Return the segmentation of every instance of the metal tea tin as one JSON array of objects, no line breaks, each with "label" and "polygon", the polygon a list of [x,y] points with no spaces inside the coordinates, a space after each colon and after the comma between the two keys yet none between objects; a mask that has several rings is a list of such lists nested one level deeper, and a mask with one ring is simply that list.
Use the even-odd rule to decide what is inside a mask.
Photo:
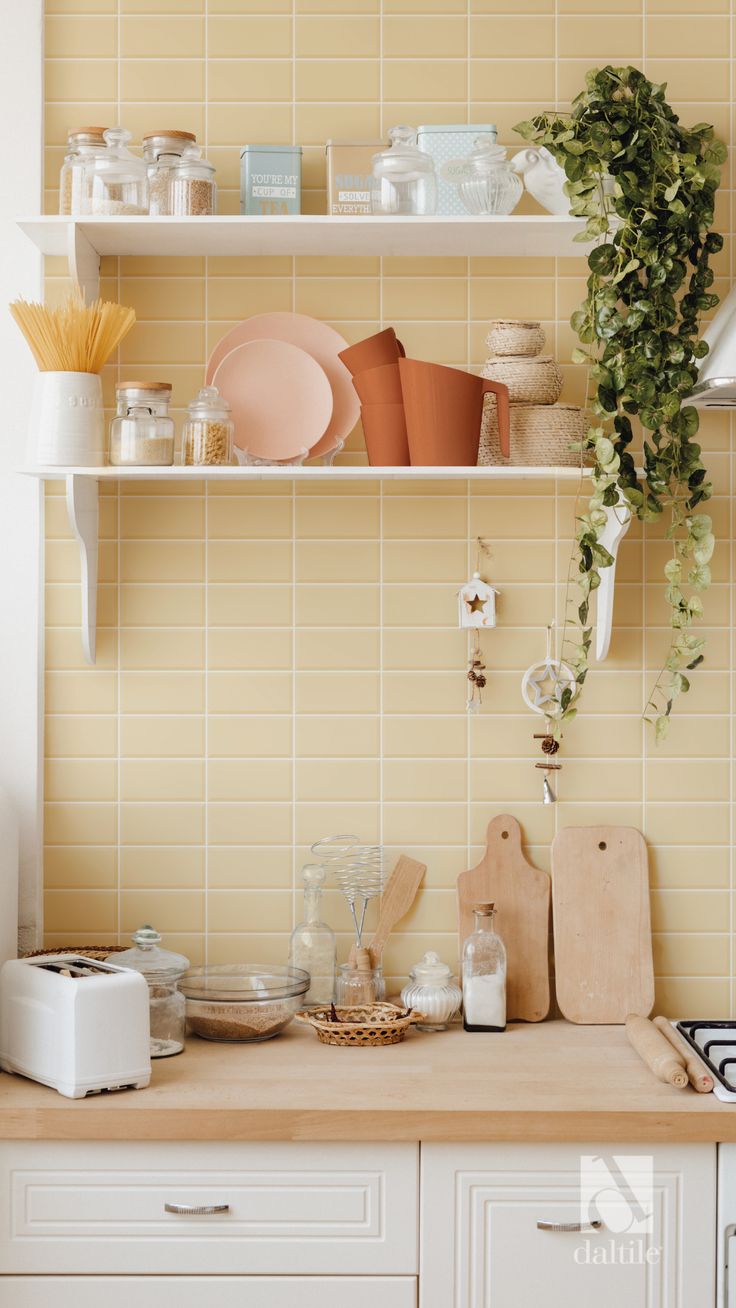
[{"label": "metal tea tin", "polygon": [[249,144],[242,147],[240,155],[241,167],[240,209],[242,214],[265,216],[292,215],[301,213],[301,174],[302,148],[297,146]]}]

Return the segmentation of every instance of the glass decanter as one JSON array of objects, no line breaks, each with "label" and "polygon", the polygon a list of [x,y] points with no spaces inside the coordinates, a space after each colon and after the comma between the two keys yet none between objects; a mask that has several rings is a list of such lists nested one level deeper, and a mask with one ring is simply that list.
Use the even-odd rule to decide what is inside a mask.
[{"label": "glass decanter", "polygon": [[465,941],[462,963],[463,997],[463,1020],[465,1030],[503,1032],[506,1026],[506,952],[503,942],[494,929],[495,904],[490,903],[474,905],[475,930]]},{"label": "glass decanter", "polygon": [[310,987],[305,997],[305,1007],[329,1005],[333,1001],[335,985],[336,943],[334,931],[320,918],[323,885],[326,877],[326,868],[320,864],[308,864],[303,868],[302,877],[304,888],[304,920],[295,927],[291,937],[289,953],[289,964],[310,974]]},{"label": "glass decanter", "polygon": [[430,155],[418,148],[416,130],[406,126],[396,126],[389,131],[391,146],[388,150],[377,153],[373,158],[373,169],[371,187],[372,213],[386,215],[430,215],[435,213],[437,201],[437,184],[434,161]]},{"label": "glass decanter", "polygon": [[495,143],[495,137],[481,136],[476,139],[475,148],[466,161],[458,184],[461,200],[468,212],[474,215],[509,215],[518,203],[523,191],[523,181],[515,171],[504,147]]}]

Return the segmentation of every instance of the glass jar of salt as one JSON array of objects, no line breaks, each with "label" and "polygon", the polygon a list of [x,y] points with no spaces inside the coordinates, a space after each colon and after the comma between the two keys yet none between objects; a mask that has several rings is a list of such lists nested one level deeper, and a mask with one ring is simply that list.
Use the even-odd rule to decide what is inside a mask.
[{"label": "glass jar of salt", "polygon": [[320,917],[322,892],[327,870],[320,864],[308,864],[303,868],[302,877],[304,888],[304,920],[296,926],[292,934],[289,953],[289,965],[308,972],[310,977],[310,986],[304,1001],[306,1007],[328,1005],[333,1001],[335,985],[336,943],[334,932]]},{"label": "glass jar of salt", "polygon": [[506,952],[503,942],[494,929],[495,904],[474,905],[475,929],[465,942],[462,963],[464,1029],[470,1031],[503,1032],[506,1026]]}]

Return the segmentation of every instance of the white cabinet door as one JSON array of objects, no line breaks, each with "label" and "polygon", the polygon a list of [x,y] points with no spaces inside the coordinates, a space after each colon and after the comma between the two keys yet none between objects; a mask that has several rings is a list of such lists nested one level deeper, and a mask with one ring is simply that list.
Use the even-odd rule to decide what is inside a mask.
[{"label": "white cabinet door", "polygon": [[420,1224],[420,1308],[597,1308],[711,1308],[715,1301],[715,1223],[716,1151],[713,1145],[641,1146],[597,1145],[438,1145],[427,1145],[422,1149]]},{"label": "white cabinet door", "polygon": [[418,1147],[412,1144],[248,1143],[206,1143],[8,1142],[0,1145],[0,1273],[51,1274],[298,1275],[415,1276],[418,1269]]},{"label": "white cabinet door", "polygon": [[291,1308],[377,1308],[416,1308],[416,1278],[288,1277],[70,1277],[0,1277],[0,1303],[17,1308],[131,1308]]}]

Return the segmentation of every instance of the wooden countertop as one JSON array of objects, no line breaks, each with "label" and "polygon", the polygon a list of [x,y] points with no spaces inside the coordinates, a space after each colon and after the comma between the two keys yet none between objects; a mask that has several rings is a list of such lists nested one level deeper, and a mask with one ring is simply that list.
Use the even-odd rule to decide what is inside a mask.
[{"label": "wooden countertop", "polygon": [[261,1045],[222,1045],[191,1038],[183,1055],[154,1062],[150,1087],[73,1101],[26,1079],[0,1073],[0,1139],[115,1140],[362,1140],[699,1142],[736,1140],[736,1107],[689,1089],[680,1091],[658,1083],[629,1046],[621,1027],[582,1027],[558,1021],[514,1026],[502,1035],[469,1034],[458,1027],[441,1034],[410,1033],[402,1045],[375,1049],[330,1048],[319,1044],[313,1032],[294,1023],[283,1035]]}]

